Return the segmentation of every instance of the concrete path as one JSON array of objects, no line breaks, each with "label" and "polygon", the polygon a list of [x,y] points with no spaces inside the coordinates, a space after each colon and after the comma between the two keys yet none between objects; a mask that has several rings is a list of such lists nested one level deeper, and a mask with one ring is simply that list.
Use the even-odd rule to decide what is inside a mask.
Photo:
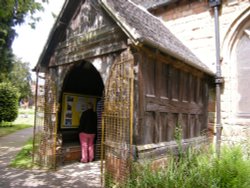
[{"label": "concrete path", "polygon": [[100,188],[100,163],[99,161],[91,163],[81,164],[83,163],[74,163],[63,166],[56,171],[35,170],[31,170],[17,169],[9,167],[10,161],[15,158],[16,154],[20,151],[27,140],[32,136],[33,132],[33,128],[28,128],[23,130],[22,130],[4,137],[0,137],[0,187],[3,188],[42,188],[57,188],[61,187],[74,188],[92,188],[90,187]]}]

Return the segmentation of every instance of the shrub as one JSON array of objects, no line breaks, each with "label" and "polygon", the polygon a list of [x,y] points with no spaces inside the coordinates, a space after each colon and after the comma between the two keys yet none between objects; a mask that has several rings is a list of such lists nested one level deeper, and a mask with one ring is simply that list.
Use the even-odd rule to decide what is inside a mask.
[{"label": "shrub", "polygon": [[244,156],[243,153],[242,147],[237,145],[232,147],[227,147],[225,146],[222,148],[221,157],[216,159],[214,165],[213,169],[212,174],[217,177],[217,185],[219,185],[219,187],[242,188],[249,188],[250,186],[250,160],[249,156]]},{"label": "shrub", "polygon": [[11,122],[15,120],[17,118],[18,112],[18,101],[19,95],[18,90],[9,83],[0,83],[0,123],[3,121]]},{"label": "shrub", "polygon": [[191,188],[195,187],[204,188],[246,188],[250,187],[250,159],[249,155],[244,155],[244,153],[241,146],[235,146],[229,147],[223,146],[220,157],[214,154],[212,150],[204,149],[199,150],[189,149],[178,159],[174,156],[168,157],[168,162],[167,166],[156,171],[152,171],[149,164],[144,165],[135,167],[132,171],[131,177],[125,186],[126,187],[133,187],[140,188],[149,187],[166,188],[164,187],[173,188]]}]

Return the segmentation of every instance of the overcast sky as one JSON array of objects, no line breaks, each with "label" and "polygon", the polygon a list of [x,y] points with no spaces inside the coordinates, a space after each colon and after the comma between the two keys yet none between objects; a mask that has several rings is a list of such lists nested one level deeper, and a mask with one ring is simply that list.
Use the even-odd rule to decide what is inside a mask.
[{"label": "overcast sky", "polygon": [[31,66],[31,69],[34,68],[37,62],[46,42],[51,29],[53,27],[55,20],[52,15],[52,12],[58,15],[60,11],[63,4],[64,0],[50,0],[48,6],[46,3],[45,7],[45,10],[46,11],[36,14],[40,16],[42,20],[37,23],[35,29],[33,29],[26,23],[16,27],[16,32],[17,30],[18,35],[15,39],[12,46],[14,54],[18,57],[21,58],[23,62],[29,62]]}]

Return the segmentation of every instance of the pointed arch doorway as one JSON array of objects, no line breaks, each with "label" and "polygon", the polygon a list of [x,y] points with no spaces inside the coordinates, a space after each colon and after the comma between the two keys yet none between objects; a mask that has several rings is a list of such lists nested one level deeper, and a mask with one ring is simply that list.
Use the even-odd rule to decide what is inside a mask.
[{"label": "pointed arch doorway", "polygon": [[101,120],[102,100],[102,96],[104,88],[103,81],[99,73],[95,67],[91,63],[84,61],[82,61],[71,68],[68,72],[64,80],[61,93],[60,102],[61,105],[60,108],[58,120],[59,121],[58,132],[62,140],[63,162],[72,161],[78,161],[81,155],[81,151],[80,146],[78,132],[79,121],[81,113],[85,110],[87,103],[91,101],[94,105],[94,110],[98,111],[97,112],[98,118],[98,128],[96,137],[95,142],[95,160],[100,160],[101,144]]}]

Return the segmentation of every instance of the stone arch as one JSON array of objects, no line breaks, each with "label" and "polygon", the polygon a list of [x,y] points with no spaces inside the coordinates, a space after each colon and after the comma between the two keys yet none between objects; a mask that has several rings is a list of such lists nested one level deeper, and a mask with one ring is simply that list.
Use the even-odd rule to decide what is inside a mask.
[{"label": "stone arch", "polygon": [[250,7],[249,7],[243,11],[232,23],[229,27],[228,31],[226,33],[224,39],[222,43],[222,52],[223,58],[230,58],[234,49],[235,43],[237,43],[237,39],[240,37],[239,34],[244,28],[246,25],[246,24],[250,22]]},{"label": "stone arch", "polygon": [[[242,97],[247,97],[246,100],[250,102],[250,98],[246,94],[250,95],[250,90],[245,87],[247,83],[244,77],[245,81],[240,78],[240,74],[249,75],[250,69],[249,69],[248,73],[244,72],[241,73],[242,69],[246,67],[246,59],[244,56],[244,63],[243,65],[240,56],[245,49],[241,45],[243,37],[248,35],[247,46],[250,45],[250,7],[248,7],[233,21],[228,30],[224,38],[222,45],[222,55],[223,59],[222,66],[222,75],[225,79],[224,90],[222,96],[221,95],[222,100],[221,109],[223,113],[222,117],[223,129],[223,135],[231,140],[240,140],[245,137],[247,133],[243,131],[246,130],[244,127],[250,124],[250,112],[248,116],[242,116],[242,113],[240,113],[240,105],[244,103],[242,103]],[[248,90],[243,92],[242,87]],[[250,60],[250,53],[248,53],[248,56]],[[250,63],[248,60],[248,67]]]},{"label": "stone arch", "polygon": [[[239,85],[238,80],[238,67],[237,69],[238,64],[237,55],[238,45],[245,34],[246,30],[250,28],[250,7],[249,7],[241,13],[234,21],[231,25],[227,33],[223,42],[222,49],[222,55],[224,59],[223,60],[222,69],[223,77],[224,75],[226,81],[225,85],[225,89],[224,93],[231,102],[231,115],[230,117],[234,116],[238,113],[237,112],[235,108],[235,105],[238,105],[235,99],[237,99],[240,97],[240,93],[238,93],[238,89],[237,89]],[[230,98],[227,93],[227,91],[231,91]]]}]

